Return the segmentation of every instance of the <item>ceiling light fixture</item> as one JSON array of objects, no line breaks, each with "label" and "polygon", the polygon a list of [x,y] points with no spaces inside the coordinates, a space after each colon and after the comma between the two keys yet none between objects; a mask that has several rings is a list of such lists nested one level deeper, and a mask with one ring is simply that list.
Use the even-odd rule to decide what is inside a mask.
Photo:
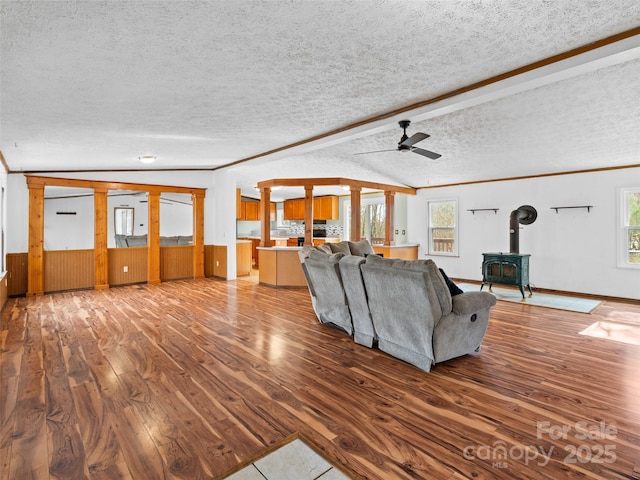
[{"label": "ceiling light fixture", "polygon": [[155,156],[149,155],[143,155],[145,156],[140,156],[138,157],[139,161],[146,164],[150,164],[155,162],[156,158]]}]

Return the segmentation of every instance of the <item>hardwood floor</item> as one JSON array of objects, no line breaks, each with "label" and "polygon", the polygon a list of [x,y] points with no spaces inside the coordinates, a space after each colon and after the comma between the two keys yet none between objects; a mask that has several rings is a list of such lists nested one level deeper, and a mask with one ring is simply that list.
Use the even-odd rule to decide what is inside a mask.
[{"label": "hardwood floor", "polygon": [[479,479],[640,478],[640,346],[579,334],[594,323],[640,325],[640,304],[606,301],[590,315],[503,302],[494,307],[481,353],[439,364],[428,374],[374,349],[358,346],[345,333],[317,323],[307,289],[273,289],[248,282],[207,279],[9,299],[2,316],[0,328],[0,479],[205,479],[221,477],[297,432],[329,460],[348,469],[355,479]]}]

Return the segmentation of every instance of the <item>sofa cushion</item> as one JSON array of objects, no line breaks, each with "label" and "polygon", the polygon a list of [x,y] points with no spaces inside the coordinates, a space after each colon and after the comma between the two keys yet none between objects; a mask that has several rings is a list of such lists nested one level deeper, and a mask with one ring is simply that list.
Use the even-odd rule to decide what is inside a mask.
[{"label": "sofa cushion", "polygon": [[350,256],[351,252],[348,241],[340,241],[342,242],[333,243],[329,243],[330,248],[333,253],[336,253],[340,252]]},{"label": "sofa cushion", "polygon": [[127,247],[145,246],[147,245],[147,236],[146,234],[144,235],[140,235],[134,236],[136,235],[128,236],[126,238]]},{"label": "sofa cushion", "polygon": [[321,244],[316,247],[317,249],[325,253],[329,253],[329,254],[333,253],[330,246],[332,244],[326,243],[322,244]]},{"label": "sofa cushion", "polygon": [[326,253],[317,249],[313,249],[308,252],[307,258],[312,260],[328,262],[337,263],[341,258],[345,256],[345,254],[341,252],[336,252],[338,253],[332,254]]},{"label": "sofa cushion", "polygon": [[304,260],[303,266],[311,294],[315,297],[314,308],[317,316],[321,323],[330,323],[339,327],[346,331],[349,335],[353,335],[353,325],[339,270],[339,260],[344,257],[344,253],[327,254],[316,249],[310,251],[308,257]]},{"label": "sofa cushion", "polygon": [[178,245],[179,237],[177,236],[161,236],[160,239],[160,246],[176,246]]},{"label": "sofa cushion", "polygon": [[360,266],[365,262],[365,258],[357,255],[346,255],[339,261],[339,268],[342,279],[343,287],[346,295],[354,329],[354,340],[355,342],[368,347],[372,347],[376,339],[375,329],[374,329],[369,309],[367,295]]},{"label": "sofa cushion", "polygon": [[127,247],[126,235],[118,234],[116,234],[115,237],[116,243],[116,247]]},{"label": "sofa cushion", "polygon": [[179,236],[178,239],[178,245],[184,246],[185,245],[189,245],[193,244],[193,236],[191,235],[189,236]]},{"label": "sofa cushion", "polygon": [[400,259],[384,258],[374,255],[368,255],[366,263],[372,265],[383,265],[394,268],[405,270],[421,272],[427,273],[429,279],[434,288],[442,314],[446,315],[452,311],[452,298],[444,279],[440,273],[436,264],[430,259],[404,260]]},{"label": "sofa cushion", "polygon": [[371,245],[367,239],[364,239],[357,242],[348,241],[349,248],[352,255],[363,256],[363,257],[371,254],[375,254],[375,253]]}]

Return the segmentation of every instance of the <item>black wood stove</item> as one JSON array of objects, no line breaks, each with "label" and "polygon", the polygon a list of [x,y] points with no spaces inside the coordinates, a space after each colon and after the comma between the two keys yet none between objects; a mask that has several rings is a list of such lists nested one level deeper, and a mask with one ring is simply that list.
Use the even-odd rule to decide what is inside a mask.
[{"label": "black wood stove", "polygon": [[483,253],[482,271],[483,277],[481,291],[485,284],[489,284],[489,292],[494,283],[518,286],[522,295],[524,301],[526,301],[524,287],[527,287],[529,291],[529,297],[533,296],[529,280],[529,254],[519,254],[519,224],[527,225],[533,223],[537,217],[537,212],[532,206],[524,205],[513,211],[510,217],[510,253]]}]

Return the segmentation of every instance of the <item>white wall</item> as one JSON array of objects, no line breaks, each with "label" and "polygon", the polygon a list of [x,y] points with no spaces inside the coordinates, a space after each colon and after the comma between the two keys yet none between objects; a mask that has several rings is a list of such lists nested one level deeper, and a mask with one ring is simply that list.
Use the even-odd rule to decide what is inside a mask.
[{"label": "white wall", "polygon": [[[94,249],[94,196],[83,196],[74,198],[53,198],[45,199],[44,206],[44,250]],[[58,212],[75,212],[75,214],[58,214]]]},{"label": "white wall", "polygon": [[7,220],[7,203],[6,198],[8,194],[7,191],[7,178],[8,176],[4,169],[0,169],[0,189],[4,191],[4,195],[0,195],[0,227],[1,231],[0,244],[0,272],[6,272],[6,257],[7,249],[6,242]]},{"label": "white wall", "polygon": [[191,195],[185,194],[161,194],[160,209],[160,236],[186,236],[193,235],[193,209]]},{"label": "white wall", "polygon": [[[530,280],[533,286],[564,291],[640,299],[640,269],[619,268],[617,264],[618,216],[618,188],[627,186],[640,185],[640,168],[627,169],[427,189],[420,190],[416,196],[408,198],[408,215],[409,243],[420,243],[420,257],[427,258],[427,201],[457,198],[459,211],[459,257],[435,256],[430,257],[452,277],[482,281],[482,252],[509,252],[509,218],[512,211],[525,204],[535,207],[539,215],[533,224],[520,227],[520,253],[530,253]],[[573,206],[594,205],[590,212],[585,209],[551,210],[556,206]],[[477,212],[473,214],[467,210],[478,208],[499,208],[499,212]]]},{"label": "white wall", "polygon": [[6,242],[6,253],[19,253],[28,251],[28,231],[29,209],[29,193],[26,184],[25,176],[21,174],[9,174],[7,180],[7,219]]},{"label": "white wall", "polygon": [[237,274],[236,259],[236,175],[230,170],[213,171],[213,200],[217,206],[213,211],[213,217],[214,233],[213,240],[215,245],[226,245],[227,249],[227,279],[231,280],[235,279]]}]

